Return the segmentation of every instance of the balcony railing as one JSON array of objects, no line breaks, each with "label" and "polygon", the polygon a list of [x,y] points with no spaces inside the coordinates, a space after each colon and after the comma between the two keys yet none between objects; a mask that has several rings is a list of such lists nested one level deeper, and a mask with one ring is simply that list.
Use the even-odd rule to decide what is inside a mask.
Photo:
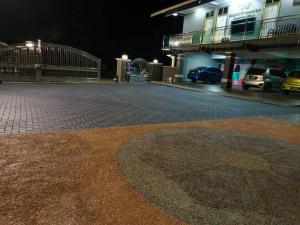
[{"label": "balcony railing", "polygon": [[253,20],[253,18],[241,20],[228,26],[215,28],[208,30],[203,30],[182,34],[170,36],[164,36],[163,49],[179,49],[183,47],[195,45],[204,45],[218,43],[226,43],[236,41],[240,41],[260,39],[265,39],[300,34],[300,15],[294,15],[296,16],[281,17],[265,20],[261,20],[257,21]]}]

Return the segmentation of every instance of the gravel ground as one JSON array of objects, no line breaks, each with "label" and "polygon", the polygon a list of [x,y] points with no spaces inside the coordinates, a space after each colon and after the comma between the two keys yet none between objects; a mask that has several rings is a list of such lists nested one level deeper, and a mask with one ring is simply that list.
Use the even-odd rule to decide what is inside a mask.
[{"label": "gravel ground", "polygon": [[34,225],[38,224],[81,225],[170,225],[186,224],[150,202],[129,183],[127,179],[119,169],[117,162],[117,154],[122,143],[137,135],[161,129],[172,128],[205,128],[226,129],[240,132],[267,136],[297,144],[300,144],[300,127],[269,119],[262,118],[250,119],[221,120],[183,123],[151,125],[143,125],[124,127],[88,129],[66,132],[59,132],[0,136],[0,199],[0,225]]},{"label": "gravel ground", "polygon": [[123,144],[118,156],[118,161],[121,169],[135,188],[140,191],[151,201],[178,217],[191,224],[229,225],[234,224],[249,224],[279,225],[284,224],[297,225],[300,221],[300,209],[299,205],[300,187],[300,145],[292,144],[284,141],[223,130],[196,128],[184,128],[180,129],[168,129],[156,131],[134,137]]}]

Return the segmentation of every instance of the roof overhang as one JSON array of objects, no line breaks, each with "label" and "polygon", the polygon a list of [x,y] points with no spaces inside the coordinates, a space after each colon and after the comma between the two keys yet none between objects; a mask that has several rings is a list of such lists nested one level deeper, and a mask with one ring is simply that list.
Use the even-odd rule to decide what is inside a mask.
[{"label": "roof overhang", "polygon": [[151,17],[155,17],[161,15],[171,15],[174,13],[179,13],[180,15],[180,11],[182,11],[191,8],[207,3],[214,1],[212,0],[187,0],[183,2],[166,8],[160,10],[151,14]]},{"label": "roof overhang", "polygon": [[5,43],[0,41],[0,48],[6,47],[9,46]]}]

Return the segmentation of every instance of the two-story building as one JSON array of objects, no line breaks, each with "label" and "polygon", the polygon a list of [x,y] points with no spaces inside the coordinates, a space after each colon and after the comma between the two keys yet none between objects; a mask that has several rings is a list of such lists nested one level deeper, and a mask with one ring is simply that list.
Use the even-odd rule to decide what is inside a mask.
[{"label": "two-story building", "polygon": [[247,70],[252,66],[267,68],[268,67],[279,68],[287,72],[294,69],[300,69],[300,0],[188,0],[179,4],[168,7],[152,14],[152,17],[161,15],[170,16],[179,16],[184,18],[182,33],[164,37],[163,46],[163,51],[170,55],[177,57],[177,62],[178,72],[183,75],[185,81],[189,70],[201,66],[212,66],[219,67],[224,70],[225,75],[223,81],[233,81],[233,85],[240,85],[243,78]]}]

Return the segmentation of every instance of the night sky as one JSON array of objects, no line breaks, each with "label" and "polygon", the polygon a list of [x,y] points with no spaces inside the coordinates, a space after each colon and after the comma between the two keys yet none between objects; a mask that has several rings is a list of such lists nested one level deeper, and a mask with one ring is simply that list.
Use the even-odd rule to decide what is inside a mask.
[{"label": "night sky", "polygon": [[164,62],[167,62],[160,49],[162,41],[163,34],[179,33],[181,30],[182,18],[160,16],[156,18],[150,18],[150,14],[155,11],[182,1],[178,0],[144,1],[126,1],[122,0],[118,1],[64,0],[0,0],[0,40],[9,43],[15,43],[22,42],[26,40],[34,40],[41,39],[45,42],[59,43],[72,46],[88,52],[103,59],[103,75],[113,76],[115,68],[115,58],[124,53],[128,54],[132,58],[141,57],[152,61],[155,57]]}]

